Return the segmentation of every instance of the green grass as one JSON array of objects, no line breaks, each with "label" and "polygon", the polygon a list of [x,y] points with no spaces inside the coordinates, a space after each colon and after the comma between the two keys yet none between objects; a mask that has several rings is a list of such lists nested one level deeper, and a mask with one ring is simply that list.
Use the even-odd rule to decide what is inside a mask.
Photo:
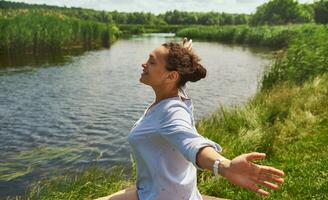
[{"label": "green grass", "polygon": [[110,170],[104,170],[97,167],[90,167],[86,170],[79,173],[74,176],[68,174],[59,176],[55,179],[43,180],[41,185],[37,183],[32,186],[31,192],[28,197],[30,199],[64,199],[68,200],[87,199],[92,199],[101,196],[106,196],[110,193],[113,193],[117,191],[128,187],[133,184],[132,180],[124,179],[126,176],[123,168],[119,167],[115,167]]},{"label": "green grass", "polygon": [[[228,157],[232,158],[240,154],[253,151],[265,152],[269,158],[261,164],[273,165],[285,171],[285,182],[280,190],[275,191],[269,199],[328,199],[327,187],[328,189],[328,159],[324,159],[328,152],[327,146],[328,142],[328,73],[306,82],[301,86],[291,83],[280,84],[270,90],[259,93],[248,103],[244,106],[232,109],[222,108],[211,117],[201,120],[198,124],[198,130],[205,136],[221,144],[224,149],[223,154]],[[234,199],[261,199],[250,192],[232,185],[225,180],[219,180],[213,179],[209,172],[198,173],[199,181],[199,188],[201,192],[211,195]]]},{"label": "green grass", "polygon": [[112,42],[116,40],[119,34],[118,28],[114,25],[87,20],[81,20],[69,17],[53,12],[44,13],[34,12],[31,10],[11,16],[0,16],[0,53],[3,54],[30,53],[37,54],[47,52],[54,52],[69,48],[84,48],[88,49],[98,47],[109,47]]},{"label": "green grass", "polygon": [[293,38],[289,43],[288,48],[284,53],[285,55],[277,58],[274,64],[269,72],[264,77],[262,85],[262,89],[269,89],[277,83],[285,81],[291,81],[298,84],[302,84],[305,81],[323,73],[328,72],[328,25],[324,26],[318,26],[313,29],[304,29],[298,36]]},{"label": "green grass", "polygon": [[177,33],[177,36],[184,37],[188,37],[194,39],[201,39],[206,40],[217,41],[227,43],[246,44],[250,45],[263,46],[273,48],[284,48],[288,46],[289,42],[300,34],[307,33],[311,34],[323,26],[312,24],[305,24],[303,25],[297,25],[275,26],[265,26],[251,27],[246,25],[234,26],[207,26],[191,27],[179,30]]},{"label": "green grass", "polygon": [[119,190],[132,186],[134,181],[126,176],[127,172],[122,166],[116,166],[106,170],[96,166],[92,166],[80,172],[73,171],[75,172],[68,172],[67,170],[65,174],[59,172],[50,179],[44,179],[37,181],[33,182],[29,187],[29,193],[24,197],[22,196],[10,197],[6,198],[9,200],[18,199],[25,199],[29,200],[34,199],[51,199],[56,200],[63,199],[67,200],[88,199],[92,199],[96,198],[100,196],[106,196]]}]

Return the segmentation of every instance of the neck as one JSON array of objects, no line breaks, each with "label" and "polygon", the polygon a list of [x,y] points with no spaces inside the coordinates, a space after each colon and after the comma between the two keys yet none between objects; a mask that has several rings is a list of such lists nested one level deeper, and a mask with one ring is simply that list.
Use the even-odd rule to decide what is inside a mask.
[{"label": "neck", "polygon": [[178,89],[176,88],[153,88],[155,93],[156,97],[154,104],[155,104],[164,99],[173,97],[177,97],[179,96]]}]

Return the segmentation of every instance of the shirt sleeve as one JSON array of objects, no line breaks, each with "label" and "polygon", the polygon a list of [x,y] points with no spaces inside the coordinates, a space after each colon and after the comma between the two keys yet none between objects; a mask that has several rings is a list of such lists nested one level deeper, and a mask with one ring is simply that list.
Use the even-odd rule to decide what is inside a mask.
[{"label": "shirt sleeve", "polygon": [[188,112],[186,108],[181,105],[173,105],[166,109],[165,110],[160,123],[159,132],[161,136],[182,153],[183,156],[194,165],[197,169],[202,170],[196,163],[196,157],[199,150],[203,147],[210,146],[214,148],[218,152],[223,151],[220,145],[200,135],[192,124],[192,115]]}]

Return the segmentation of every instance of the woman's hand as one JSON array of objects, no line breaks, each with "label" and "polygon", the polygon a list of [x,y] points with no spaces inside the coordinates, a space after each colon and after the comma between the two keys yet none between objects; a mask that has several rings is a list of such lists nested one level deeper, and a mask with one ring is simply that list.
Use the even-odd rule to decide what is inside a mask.
[{"label": "woman's hand", "polygon": [[190,52],[192,49],[192,42],[191,38],[188,42],[188,39],[185,37],[182,41],[182,43],[183,47],[189,50]]},{"label": "woman's hand", "polygon": [[221,175],[227,179],[231,182],[237,185],[248,189],[252,191],[260,194],[267,197],[270,193],[258,187],[259,185],[275,190],[280,186],[276,185],[284,182],[284,180],[280,177],[284,176],[284,172],[275,168],[268,166],[264,166],[255,164],[250,161],[252,161],[265,158],[266,154],[262,153],[258,153],[254,152],[255,153],[243,154],[231,160],[226,160],[222,161],[222,165],[220,168]]}]

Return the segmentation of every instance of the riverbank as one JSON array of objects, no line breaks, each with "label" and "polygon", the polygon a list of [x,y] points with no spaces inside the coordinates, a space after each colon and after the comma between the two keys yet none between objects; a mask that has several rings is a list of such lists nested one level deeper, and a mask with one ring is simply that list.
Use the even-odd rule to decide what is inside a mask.
[{"label": "riverbank", "polygon": [[[288,47],[283,54],[277,57],[271,69],[263,78],[261,90],[248,102],[236,108],[221,107],[210,117],[201,120],[196,124],[199,132],[210,139],[219,143],[223,146],[225,156],[231,158],[244,152],[257,151],[267,153],[267,159],[260,163],[272,165],[285,171],[285,182],[278,191],[274,191],[268,199],[328,199],[326,189],[328,185],[328,163],[324,156],[328,153],[327,147],[328,141],[328,106],[327,102],[328,96],[328,29],[324,27],[314,34],[312,32],[299,35],[288,43]],[[33,199],[90,199],[106,195],[134,184],[135,178],[135,166],[133,165],[132,176],[128,176],[128,170],[118,169],[113,170],[96,167],[89,168],[80,173],[69,173],[38,181],[31,185],[26,197]],[[231,199],[262,199],[251,192],[234,186],[224,179],[216,179],[208,172],[198,172],[198,187],[202,194]]]},{"label": "riverbank", "polygon": [[59,13],[50,11],[44,12],[36,12],[32,10],[22,10],[20,11],[16,11],[14,14],[1,11],[0,16],[0,25],[1,29],[0,38],[0,54],[10,55],[21,54],[40,54],[60,52],[69,49],[90,49],[102,47],[108,48],[120,35],[119,29],[114,24],[102,23],[90,20],[83,20],[63,15]]},{"label": "riverbank", "polygon": [[311,24],[302,24],[300,25],[269,26],[254,26],[254,27],[246,25],[230,26],[197,26],[179,29],[176,34],[177,36],[210,41],[216,41],[218,42],[239,44],[246,45],[260,46],[278,49],[284,48],[288,47],[288,44],[292,42],[292,40],[302,35],[306,34],[311,36],[321,31],[327,27],[323,25]]}]

